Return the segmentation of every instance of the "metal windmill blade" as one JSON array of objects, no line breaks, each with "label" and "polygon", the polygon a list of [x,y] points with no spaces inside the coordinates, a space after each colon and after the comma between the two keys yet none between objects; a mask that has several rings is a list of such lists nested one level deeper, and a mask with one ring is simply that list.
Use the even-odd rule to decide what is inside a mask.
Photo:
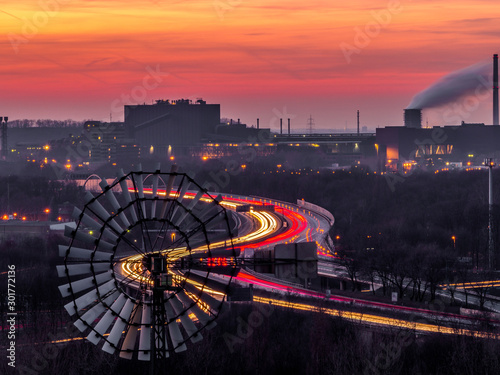
[{"label": "metal windmill blade", "polygon": [[[75,209],[72,216],[78,221],[75,229],[66,227],[65,235],[70,239],[70,245],[60,245],[60,254],[64,259],[64,264],[57,267],[58,275],[67,280],[59,288],[63,297],[71,300],[64,307],[75,320],[75,326],[87,335],[87,339],[109,353],[117,353],[123,358],[158,362],[173,353],[186,350],[190,344],[202,340],[201,330],[214,326],[234,275],[239,271],[235,264],[237,255],[232,242],[231,217],[221,203],[221,196],[213,197],[186,174],[177,172],[175,165],[169,173],[161,173],[159,165],[154,172],[143,172],[139,164],[138,170],[127,174],[120,171],[116,180],[110,185],[102,178],[100,185],[102,191],[95,195],[87,191],[83,210]],[[122,193],[115,193],[118,187]]]}]

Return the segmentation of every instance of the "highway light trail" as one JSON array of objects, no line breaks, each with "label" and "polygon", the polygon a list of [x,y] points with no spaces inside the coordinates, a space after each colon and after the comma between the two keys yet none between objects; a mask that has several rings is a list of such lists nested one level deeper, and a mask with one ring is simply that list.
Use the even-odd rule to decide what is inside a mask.
[{"label": "highway light trail", "polygon": [[323,308],[319,309],[317,306],[300,303],[287,302],[280,299],[259,297],[254,297],[254,301],[260,303],[288,308],[301,311],[322,312],[332,316],[335,316],[359,323],[379,325],[413,330],[421,332],[449,334],[470,336],[482,338],[489,338],[500,339],[500,335],[473,330],[458,328],[448,327],[408,320],[397,319],[364,313],[360,313],[329,308]]},{"label": "highway light trail", "polygon": [[[309,216],[304,209],[268,200],[264,201],[246,197],[224,195],[220,204],[231,210],[236,211],[238,206],[245,205],[258,206],[264,204],[274,204],[278,212],[287,223],[286,228],[282,227],[276,214],[265,211],[250,210],[247,214],[255,224],[250,232],[238,237],[233,238],[233,245],[238,245],[242,253],[247,249],[257,250],[271,248],[280,243],[293,243],[302,240],[314,241],[318,244],[319,255],[333,257],[326,248],[314,240],[313,235],[325,233],[319,221],[308,209]],[[378,308],[409,314],[416,314],[433,318],[450,319],[460,319],[471,324],[473,319],[453,314],[382,303],[339,296],[326,296],[322,293],[301,288],[296,288],[282,283],[278,280],[274,281],[265,280],[256,275],[241,270],[233,279],[238,282],[246,284],[252,284],[263,289],[281,294],[288,293],[336,302],[355,304],[359,307]],[[391,318],[373,314],[366,314],[329,308],[321,310],[332,316],[340,316],[349,320],[369,324],[409,329],[421,332],[467,335],[467,336],[500,338],[499,336],[473,330],[449,327],[408,320]],[[275,305],[303,311],[319,311],[315,304],[291,303],[275,298],[254,297],[254,301],[261,303],[271,303]],[[142,255],[138,255],[129,258],[122,266],[123,274],[138,280],[146,279],[140,275],[143,266],[136,262]],[[185,247],[169,250],[169,258],[173,261],[189,255],[196,257],[196,252],[205,252],[209,247],[205,245],[191,250]],[[210,249],[227,247],[227,240],[211,243]],[[188,279],[177,271],[169,270],[172,275],[200,287]],[[211,290],[205,286],[205,290],[222,298],[224,294]],[[193,193],[187,192],[184,197],[189,199],[194,197]],[[177,197],[178,193],[172,192],[170,197]],[[492,285],[492,281],[484,283]],[[146,190],[145,194],[152,194]],[[470,287],[476,284],[470,283]]]},{"label": "highway light trail", "polygon": [[500,286],[500,280],[494,280],[490,281],[484,281],[472,282],[458,283],[442,284],[438,286],[444,289],[448,287],[453,286],[457,288],[458,289],[466,289],[483,288],[496,287]]}]

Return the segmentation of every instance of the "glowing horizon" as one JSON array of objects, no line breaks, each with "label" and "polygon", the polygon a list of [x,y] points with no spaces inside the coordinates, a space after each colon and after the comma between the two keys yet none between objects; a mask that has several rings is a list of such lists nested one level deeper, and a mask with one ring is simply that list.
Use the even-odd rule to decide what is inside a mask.
[{"label": "glowing horizon", "polygon": [[[371,2],[358,0],[342,6],[326,1],[240,1],[221,0],[168,3],[160,1],[112,1],[33,0],[22,3],[7,1],[0,12],[4,63],[0,68],[2,79],[0,112],[10,118],[97,119],[123,119],[119,106],[163,98],[203,98],[210,103],[221,103],[221,116],[239,118],[251,126],[259,116],[262,127],[277,127],[278,116],[292,117],[292,128],[305,128],[310,113],[315,119],[317,128],[354,128],[357,108],[361,111],[362,126],[371,127],[402,124],[402,111],[414,95],[448,73],[487,59],[497,52],[497,37],[500,27],[491,16],[500,5],[488,1],[466,2],[422,1],[417,3],[401,0]],[[491,100],[485,100],[463,120],[491,123]],[[427,111],[430,125],[440,125],[444,121],[439,111]],[[152,70],[158,72],[156,86],[150,78],[145,91],[144,79]]]}]

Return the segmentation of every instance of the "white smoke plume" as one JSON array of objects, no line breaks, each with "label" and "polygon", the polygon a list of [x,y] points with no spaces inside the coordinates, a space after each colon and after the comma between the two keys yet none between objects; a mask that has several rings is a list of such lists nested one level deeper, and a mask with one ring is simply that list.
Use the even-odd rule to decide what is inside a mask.
[{"label": "white smoke plume", "polygon": [[445,76],[429,87],[414,96],[407,108],[410,109],[420,109],[438,107],[454,102],[465,96],[477,94],[479,92],[483,93],[487,90],[492,88],[492,63],[488,61],[484,61],[451,73]]}]

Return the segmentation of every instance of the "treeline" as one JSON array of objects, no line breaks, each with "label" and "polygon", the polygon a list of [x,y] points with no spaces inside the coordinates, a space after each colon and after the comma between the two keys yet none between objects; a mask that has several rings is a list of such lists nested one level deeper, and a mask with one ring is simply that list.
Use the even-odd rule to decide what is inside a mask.
[{"label": "treeline", "polygon": [[[218,184],[223,192],[268,197],[290,202],[303,198],[307,201],[317,204],[332,212],[336,221],[330,235],[355,288],[359,278],[383,285],[381,292],[386,295],[395,290],[400,296],[415,302],[432,301],[440,284],[453,283],[447,289],[451,303],[455,302],[455,291],[461,284],[492,277],[485,270],[489,267],[488,244],[488,174],[484,171],[455,171],[435,173],[418,172],[408,176],[375,174],[359,165],[347,171],[331,171],[308,168],[306,172],[263,165],[249,164],[243,170],[230,174],[224,164],[213,162],[211,171],[202,170],[197,173],[197,179],[202,185],[205,181]],[[485,295],[491,288],[485,284],[474,289],[465,290],[465,306],[470,295],[474,295],[483,307]],[[497,250],[500,243],[500,211],[495,203],[493,210],[493,236]],[[494,184],[494,202],[500,202],[500,191],[498,184]],[[494,181],[500,181],[500,174],[494,170]],[[499,265],[500,259],[493,259],[493,263]]]},{"label": "treeline", "polygon": [[[471,287],[467,286],[471,282],[496,279],[494,273],[486,269],[476,269],[468,262],[464,262],[461,258],[457,258],[451,250],[443,250],[434,244],[421,244],[411,247],[403,243],[396,245],[379,246],[376,251],[372,249],[353,251],[339,250],[337,253],[339,262],[344,268],[351,281],[352,291],[359,290],[367,280],[373,294],[389,296],[392,291],[399,293],[397,298],[417,302],[431,302],[435,300],[438,291],[443,289],[442,285],[446,285],[445,294],[451,305],[469,307],[470,296],[475,297],[482,310],[486,301],[487,293],[492,290],[492,285],[487,283],[478,283]],[[457,299],[457,289],[465,298],[464,302]]]},{"label": "treeline", "polygon": [[82,341],[55,343],[76,336],[75,331],[81,335],[73,326],[70,318],[63,306],[64,302],[57,287],[67,281],[63,278],[59,278],[56,271],[56,265],[61,264],[63,260],[58,254],[58,246],[68,242],[64,237],[56,235],[40,237],[21,236],[0,239],[0,263],[2,267],[0,274],[0,283],[7,286],[7,265],[15,265],[15,279],[16,327],[14,340],[9,339],[6,331],[9,327],[7,323],[7,288],[2,288],[0,292],[0,325],[2,329],[0,337],[0,345],[6,354],[11,341],[15,341],[15,350],[16,368],[8,367],[8,361],[5,357],[0,363],[0,374],[93,374],[110,373],[113,367],[109,366],[108,361],[114,364],[117,359]]},{"label": "treeline", "polygon": [[[57,246],[67,242],[64,238],[57,236],[19,236],[0,239],[0,263],[4,266],[2,271],[6,270],[8,264],[15,266],[15,284],[17,316],[18,323],[36,335],[41,332],[46,334],[48,329],[56,330],[61,324],[61,298],[57,295],[59,282],[56,271],[56,265],[61,263],[61,259],[58,255]],[[3,288],[1,292],[0,305],[1,311],[7,311],[6,298],[7,289]],[[1,319],[2,327],[6,325],[7,314],[2,314]],[[6,274],[2,274],[2,278],[7,285]]]},{"label": "treeline", "polygon": [[[255,303],[251,305],[232,305],[217,322],[218,326],[214,329],[203,333],[204,339],[184,353],[171,355],[167,363],[169,371],[190,374],[229,374],[237,371],[240,375],[303,374],[337,375],[352,374],[376,375],[383,374],[464,374],[495,373],[500,371],[500,343],[494,340],[442,335],[417,336],[414,331],[403,329],[383,330],[363,327],[339,317],[333,317],[323,312],[298,312],[283,308],[276,308],[259,320],[253,320],[267,307]],[[117,369],[129,374],[146,368],[119,360]]]},{"label": "treeline", "polygon": [[[262,196],[293,202],[301,198],[328,209],[334,216],[336,221],[331,235],[336,241],[337,247],[356,251],[369,248],[376,250],[385,247],[428,245],[444,252],[452,251],[455,256],[472,258],[475,265],[484,266],[487,261],[488,197],[488,174],[484,171],[427,173],[421,172],[394,180],[391,175],[380,175],[359,167],[346,171],[313,170],[299,174],[289,169],[276,173],[276,165],[273,172],[270,166],[248,164],[245,169],[230,174],[226,164],[213,162],[210,170],[200,170],[196,175],[197,181],[219,187],[220,191],[237,194]],[[494,223],[500,223],[500,212],[495,204],[494,209]],[[498,225],[493,225],[495,243],[500,243]],[[500,202],[500,190],[495,183],[494,202]],[[500,174],[494,170],[494,181],[500,181]]]},{"label": "treeline", "polygon": [[[257,303],[226,306],[213,329],[203,331],[203,340],[195,344],[187,343],[188,350],[181,353],[171,353],[164,366],[170,373],[223,375],[237,373],[241,375],[293,374],[328,375],[361,374],[365,375],[434,374],[491,374],[500,372],[500,344],[497,340],[441,334],[417,335],[413,330],[396,328],[386,330],[360,326],[341,317],[330,316],[323,312],[299,312],[284,308],[270,308]],[[121,375],[144,374],[149,372],[149,362],[124,360],[115,355],[104,353],[100,347],[83,340],[51,346],[42,335],[31,336],[30,345],[17,345],[18,370],[28,374],[112,374]],[[45,338],[59,337],[66,328],[46,334]]]},{"label": "treeline", "polygon": [[19,119],[15,120],[8,121],[8,127],[19,128],[42,127],[83,127],[84,121],[77,121],[69,119],[65,120],[40,119],[36,120],[32,119]]},{"label": "treeline", "polygon": [[34,220],[42,214],[47,207],[51,211],[48,218],[52,220],[57,220],[57,213],[58,205],[68,202],[74,205],[81,205],[83,197],[82,189],[74,184],[51,180],[44,177],[32,177],[10,176],[6,177],[0,177],[0,215],[17,213],[19,218],[24,215],[28,217],[28,220]]}]

